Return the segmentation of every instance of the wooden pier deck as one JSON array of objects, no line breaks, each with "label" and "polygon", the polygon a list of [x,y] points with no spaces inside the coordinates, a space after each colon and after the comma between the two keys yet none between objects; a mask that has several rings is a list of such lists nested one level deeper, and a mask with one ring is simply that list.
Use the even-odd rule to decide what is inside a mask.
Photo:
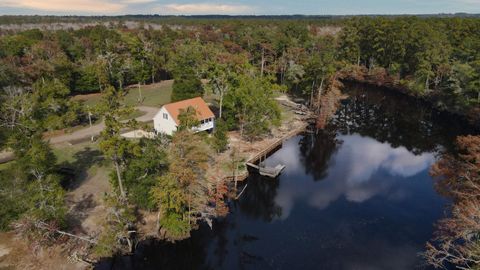
[{"label": "wooden pier deck", "polygon": [[[277,140],[265,147],[260,151],[256,153],[248,159],[245,163],[246,168],[250,167],[256,169],[253,167],[259,165],[255,165],[266,159],[268,155],[281,148],[283,144],[283,142],[295,136],[304,131],[308,125],[308,123],[303,123],[302,125],[286,134]],[[229,181],[238,182],[242,182],[246,180],[249,176],[249,169],[236,175],[232,175],[226,176],[222,179],[226,182],[231,182]],[[282,167],[270,168],[274,170],[262,169],[262,172],[265,176],[276,177],[287,167],[283,165],[279,165]]]},{"label": "wooden pier deck", "polygon": [[303,125],[297,128],[286,134],[266,147],[264,148],[249,159],[246,163],[249,163],[256,164],[266,159],[269,155],[282,147],[284,142],[289,139],[295,136],[304,131],[308,125],[308,123],[304,123]]},{"label": "wooden pier deck", "polygon": [[246,165],[251,168],[255,169],[260,175],[269,177],[271,178],[275,178],[279,176],[281,172],[285,169],[286,166],[280,164],[275,167],[272,167],[262,166],[250,163],[247,163]]},{"label": "wooden pier deck", "polygon": [[304,131],[308,125],[308,123],[304,123],[303,125],[291,131],[275,141],[264,148],[249,159],[245,164],[248,167],[252,168],[257,171],[260,175],[267,176],[272,178],[276,178],[287,166],[280,164],[275,167],[265,167],[258,165],[263,161],[270,155],[275,152],[282,147],[284,142],[289,139],[295,136]]}]

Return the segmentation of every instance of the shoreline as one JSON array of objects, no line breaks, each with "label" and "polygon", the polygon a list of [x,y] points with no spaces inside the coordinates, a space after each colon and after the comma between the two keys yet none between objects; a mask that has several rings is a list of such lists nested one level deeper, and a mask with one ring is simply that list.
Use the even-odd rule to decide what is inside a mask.
[{"label": "shoreline", "polygon": [[480,107],[472,108],[468,111],[456,111],[449,108],[441,108],[436,103],[435,96],[420,95],[416,94],[410,89],[404,86],[400,85],[397,79],[390,76],[386,77],[382,80],[371,78],[373,76],[363,70],[364,67],[359,67],[359,70],[353,71],[349,71],[347,75],[344,71],[339,71],[339,75],[338,80],[344,84],[353,84],[376,88],[385,91],[387,91],[408,97],[421,102],[429,106],[433,109],[441,113],[446,113],[450,115],[458,117],[465,120],[473,127],[480,132]]},{"label": "shoreline", "polygon": [[[256,162],[260,157],[271,154],[283,144],[287,140],[303,132],[309,125],[308,119],[312,117],[314,113],[310,111],[305,115],[296,115],[292,106],[302,106],[294,102],[286,95],[275,98],[282,110],[283,119],[280,126],[273,128],[268,136],[256,141],[248,141],[243,138],[238,131],[232,131],[228,132],[229,142],[229,149],[222,153],[215,155],[213,164],[207,172],[207,176],[218,182],[223,182],[233,186],[237,183],[246,181],[251,174],[248,170],[246,164],[250,162]],[[157,225],[157,212],[142,212],[143,217],[139,224],[138,231],[142,236],[139,241],[150,239],[163,240],[156,233],[154,229]],[[228,168],[232,160],[232,152],[235,153],[238,168],[233,172],[232,168]]]}]

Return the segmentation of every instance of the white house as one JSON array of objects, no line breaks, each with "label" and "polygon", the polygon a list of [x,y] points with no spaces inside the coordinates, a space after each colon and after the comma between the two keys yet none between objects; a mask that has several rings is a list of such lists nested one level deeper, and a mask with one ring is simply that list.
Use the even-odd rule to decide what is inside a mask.
[{"label": "white house", "polygon": [[212,130],[214,127],[215,116],[206,103],[201,97],[194,98],[167,104],[161,107],[158,113],[153,117],[154,124],[154,128],[157,133],[163,133],[168,135],[172,135],[174,131],[176,131],[180,123],[178,117],[181,111],[191,107],[195,109],[197,118],[200,123],[200,125],[192,129],[198,132],[203,131]]}]

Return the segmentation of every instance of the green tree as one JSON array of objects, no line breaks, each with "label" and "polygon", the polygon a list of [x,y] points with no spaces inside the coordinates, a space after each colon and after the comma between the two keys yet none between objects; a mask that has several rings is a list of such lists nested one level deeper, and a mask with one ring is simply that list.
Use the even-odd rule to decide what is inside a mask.
[{"label": "green tree", "polygon": [[150,191],[157,181],[156,179],[166,173],[168,169],[167,155],[165,147],[165,144],[160,137],[153,139],[144,139],[140,140],[139,145],[140,150],[135,157],[129,160],[125,168],[124,172],[125,186],[128,191],[129,201],[142,209],[151,210],[155,209],[156,205],[149,195]]},{"label": "green tree", "polygon": [[310,58],[307,63],[306,68],[306,72],[305,79],[303,82],[304,93],[310,96],[310,104],[313,105],[315,96],[316,96],[318,104],[320,103],[320,99],[326,84],[335,73],[336,69],[335,63],[335,48],[332,39],[320,39],[316,47],[314,48]]},{"label": "green tree", "polygon": [[135,126],[136,125],[135,121],[121,122],[120,120],[122,117],[131,113],[132,109],[129,107],[122,105],[121,100],[124,94],[122,90],[109,86],[103,92],[102,101],[99,105],[98,110],[100,114],[104,117],[105,127],[100,136],[100,141],[99,145],[105,156],[111,159],[114,165],[117,183],[120,193],[120,198],[126,202],[126,191],[124,187],[122,173],[122,169],[125,165],[129,157],[133,156],[138,149],[133,142],[129,141],[120,135],[122,128]]},{"label": "green tree", "polygon": [[360,47],[360,38],[357,27],[348,23],[342,30],[340,34],[339,41],[340,39],[339,52],[340,58],[351,64],[355,64],[360,65],[361,54]]},{"label": "green tree", "polygon": [[159,230],[163,230],[169,239],[180,239],[188,237],[190,230],[196,227],[199,220],[211,218],[214,214],[214,208],[209,205],[210,197],[210,193],[213,189],[212,185],[206,177],[206,171],[209,165],[209,148],[203,139],[198,135],[189,130],[183,130],[174,134],[169,150],[169,173],[159,178],[157,184],[152,190],[152,196],[157,203],[159,210]]},{"label": "green tree", "polygon": [[80,67],[76,70],[75,75],[75,92],[80,93],[87,93],[98,92],[102,89],[104,84],[106,80],[106,71],[98,66],[103,66],[103,63],[96,61],[82,61]]},{"label": "green tree", "polygon": [[171,100],[174,102],[201,96],[203,96],[204,92],[203,87],[201,82],[195,75],[191,69],[187,69],[184,73],[175,78],[173,85]]},{"label": "green tree", "polygon": [[34,99],[33,104],[35,104],[33,116],[35,120],[40,121],[42,126],[48,129],[58,129],[75,125],[79,123],[81,118],[85,119],[85,114],[81,106],[78,102],[70,100],[70,90],[60,81],[56,79],[46,81],[44,80],[39,81],[33,85],[33,93],[32,98]]},{"label": "green tree", "polygon": [[211,91],[218,96],[219,108],[219,118],[222,118],[223,110],[223,102],[226,94],[231,88],[231,83],[234,78],[234,75],[230,68],[227,64],[212,63],[208,72],[208,76],[209,80],[208,87]]},{"label": "green tree", "polygon": [[28,210],[29,193],[28,184],[28,178],[25,172],[18,166],[13,164],[0,171],[0,203],[2,206],[0,209],[0,230],[9,230],[12,222],[16,220],[24,213]]},{"label": "green tree", "polygon": [[185,130],[190,130],[195,127],[196,127],[201,124],[200,123],[197,117],[197,111],[191,106],[190,106],[185,109],[180,109],[179,116],[178,114],[178,119],[180,123],[178,127],[179,132],[180,131]]},{"label": "green tree", "polygon": [[287,81],[290,85],[290,88],[294,87],[294,91],[298,90],[298,86],[301,81],[302,81],[305,74],[305,71],[303,66],[294,62],[295,61],[289,61],[288,66],[288,68],[286,72],[286,77]]},{"label": "green tree", "polygon": [[119,253],[130,253],[134,251],[136,238],[135,236],[136,230],[134,225],[136,220],[132,207],[122,201],[116,196],[112,196],[106,195],[104,199],[105,206],[108,211],[103,223],[102,230],[94,247],[93,252],[99,257],[110,257]]},{"label": "green tree", "polygon": [[240,129],[241,135],[251,139],[256,138],[270,131],[270,127],[280,124],[281,113],[277,103],[273,98],[276,91],[283,91],[283,88],[273,83],[270,77],[255,77],[247,75],[239,75],[236,79],[234,88],[227,95],[225,99],[226,117],[227,124],[231,127],[236,127]]},{"label": "green tree", "polygon": [[215,123],[215,127],[213,133],[213,146],[217,153],[220,153],[225,151],[228,147],[228,143],[229,143],[227,131],[227,126],[224,120],[222,119],[218,119]]},{"label": "green tree", "polygon": [[152,190],[152,197],[157,202],[159,210],[158,230],[164,230],[168,237],[174,239],[181,239],[188,235],[192,228],[187,216],[188,216],[188,208],[187,196],[179,182],[177,177],[174,173],[169,173],[158,178],[156,186]]},{"label": "green tree", "polygon": [[43,141],[40,134],[33,134],[31,137],[26,134],[16,134],[10,141],[10,145],[14,150],[17,159],[14,164],[18,169],[12,168],[15,170],[22,170],[24,174],[15,173],[16,177],[25,177],[25,180],[15,180],[18,181],[24,181],[27,183],[25,191],[26,197],[26,210],[25,215],[36,220],[44,222],[54,222],[58,224],[62,227],[65,226],[65,222],[66,208],[64,198],[65,192],[60,185],[60,178],[56,171],[56,158],[48,144]]}]

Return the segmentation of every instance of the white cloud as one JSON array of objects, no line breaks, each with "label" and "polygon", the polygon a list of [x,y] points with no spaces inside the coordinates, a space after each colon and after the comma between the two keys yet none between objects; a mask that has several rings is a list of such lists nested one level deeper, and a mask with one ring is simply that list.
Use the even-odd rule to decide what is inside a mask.
[{"label": "white cloud", "polygon": [[480,5],[480,0],[457,0],[452,2],[457,2],[467,4]]},{"label": "white cloud", "polygon": [[70,13],[79,12],[104,13],[106,14],[111,13],[117,13],[123,10],[126,6],[126,4],[120,3],[115,3],[110,1],[100,0],[71,0],[67,1],[63,0],[0,0],[0,6],[18,8],[24,8],[38,10],[42,11],[61,12],[72,12]]},{"label": "white cloud", "polygon": [[[399,175],[405,177],[409,177],[415,175],[430,165],[434,156],[430,153],[425,153],[416,156],[409,152],[405,147],[393,148],[387,143],[380,143],[373,139],[357,135],[353,135],[348,138],[339,153],[341,160],[350,160],[351,164],[347,176],[347,183],[356,184],[369,180],[372,174],[382,168],[388,170],[393,175]],[[363,162],[355,162],[360,160]],[[344,139],[344,136],[339,139]]]},{"label": "white cloud", "polygon": [[[336,154],[331,158],[327,176],[319,182],[314,182],[309,179],[304,179],[302,184],[298,184],[299,178],[295,181],[282,183],[275,199],[276,204],[282,208],[282,215],[279,219],[287,219],[297,200],[305,200],[310,205],[319,209],[324,209],[343,196],[348,202],[361,203],[377,196],[381,195],[393,200],[401,200],[407,195],[404,190],[392,190],[391,188],[399,178],[406,178],[411,177],[427,169],[435,161],[434,153],[424,153],[416,156],[404,147],[393,148],[389,143],[381,143],[371,138],[355,134],[351,135],[338,137],[343,143]],[[270,158],[268,164],[274,166],[279,163],[288,165],[284,177],[293,177],[297,171],[302,170],[304,164],[296,157],[300,156],[298,145],[294,144],[286,144],[282,150],[283,154]],[[386,172],[380,177],[376,174],[382,171]],[[287,175],[290,171],[294,175]]]},{"label": "white cloud", "polygon": [[157,0],[123,0],[122,3],[127,4],[143,4],[155,2]]},{"label": "white cloud", "polygon": [[161,14],[183,14],[187,15],[192,14],[244,14],[252,11],[254,9],[250,6],[245,5],[229,4],[224,4],[202,3],[179,4],[171,3],[173,4],[160,5],[155,10]]}]

